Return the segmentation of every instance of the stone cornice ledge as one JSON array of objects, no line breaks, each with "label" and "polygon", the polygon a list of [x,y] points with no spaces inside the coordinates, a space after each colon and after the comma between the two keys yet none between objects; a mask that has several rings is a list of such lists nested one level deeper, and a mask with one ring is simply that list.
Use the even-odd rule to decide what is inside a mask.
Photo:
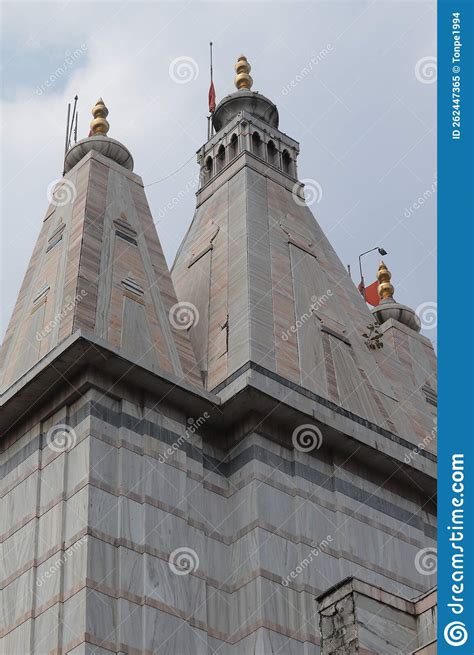
[{"label": "stone cornice ledge", "polygon": [[[89,381],[91,387],[98,376],[105,377],[116,385],[121,381],[179,408],[190,416],[201,416],[207,411],[210,415],[201,433],[217,442],[220,448],[232,447],[246,435],[257,432],[291,449],[293,429],[303,424],[313,423],[321,429],[324,443],[314,452],[323,457],[331,451],[337,451],[346,459],[354,456],[371,462],[380,471],[403,479],[405,483],[415,483],[430,495],[434,494],[436,486],[435,457],[429,452],[420,450],[417,456],[406,461],[405,456],[413,450],[414,445],[338,407],[333,407],[295,385],[288,386],[264,368],[252,366],[244,367],[212,393],[197,387],[170,373],[154,370],[89,333],[77,331],[61,343],[6,390],[0,400],[0,436],[26,422],[27,417],[37,412],[43,403],[49,401],[48,413],[82,395]],[[82,384],[76,381],[81,376]]]},{"label": "stone cornice ledge", "polygon": [[[233,408],[232,415],[237,415],[246,406],[248,414],[255,406],[259,408],[260,415],[267,415],[273,418],[272,428],[266,436],[278,440],[282,445],[291,446],[292,430],[304,423],[308,423],[308,414],[323,434],[323,440],[320,448],[314,451],[322,454],[327,448],[342,453],[344,459],[355,455],[367,462],[369,457],[374,467],[391,475],[404,478],[405,482],[419,484],[431,497],[436,491],[436,456],[401,437],[362,418],[290,382],[252,362],[248,363],[212,391],[221,397],[223,408],[230,404]],[[260,420],[259,432],[265,435],[265,421]],[[416,448],[417,456],[412,456]]]},{"label": "stone cornice ledge", "polygon": [[352,576],[343,579],[316,597],[319,612],[324,611],[327,607],[332,605],[348,595],[355,592],[383,603],[395,609],[412,615],[416,615],[415,603],[413,601],[387,591],[382,588],[366,582]]},{"label": "stone cornice ledge", "polygon": [[[175,402],[185,411],[189,411],[190,415],[200,415],[206,410],[219,406],[221,402],[218,396],[199,388],[169,372],[153,370],[144,363],[139,361],[115,348],[108,343],[87,332],[77,330],[46,355],[0,395],[0,438],[17,425],[44,402],[53,397],[60,403],[59,395],[64,396],[64,390],[80,373],[91,369],[95,369],[117,381],[121,380],[130,382],[138,388],[145,388],[152,394],[161,396],[171,403]],[[75,393],[71,384],[69,397],[82,395],[78,388]]]}]

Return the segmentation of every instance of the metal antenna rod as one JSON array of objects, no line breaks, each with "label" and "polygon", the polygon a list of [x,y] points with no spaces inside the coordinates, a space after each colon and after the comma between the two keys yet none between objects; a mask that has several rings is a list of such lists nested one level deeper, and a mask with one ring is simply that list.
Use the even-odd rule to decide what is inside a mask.
[{"label": "metal antenna rod", "polygon": [[213,45],[212,40],[209,45],[210,47],[210,79],[212,83],[213,81],[213,59],[212,57],[213,53],[212,49]]},{"label": "metal antenna rod", "polygon": [[75,117],[77,104],[78,96],[76,95],[74,99],[74,104],[70,128],[68,139],[68,143],[67,146],[69,150],[74,126],[75,121]]},{"label": "metal antenna rod", "polygon": [[78,120],[78,110],[76,113],[75,127],[74,132],[74,142],[77,143],[77,138]]},{"label": "metal antenna rod", "polygon": [[[210,83],[211,85],[210,90],[213,86],[213,45],[212,40],[209,44],[210,52]],[[208,117],[208,140],[210,140],[212,136],[212,111],[211,113]]]},{"label": "metal antenna rod", "polygon": [[68,147],[69,124],[70,118],[71,104],[69,103],[68,102],[67,121],[66,129],[65,144],[65,154],[67,153]]}]

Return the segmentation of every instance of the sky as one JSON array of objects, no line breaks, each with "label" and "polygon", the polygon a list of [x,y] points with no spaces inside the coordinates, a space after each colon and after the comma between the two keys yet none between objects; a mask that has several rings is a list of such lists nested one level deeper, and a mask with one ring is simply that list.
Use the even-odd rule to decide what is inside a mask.
[{"label": "sky", "polygon": [[[435,2],[386,0],[309,2],[135,2],[22,2],[1,2],[2,70],[0,95],[2,148],[0,177],[1,187],[1,337],[6,328],[48,205],[48,189],[62,174],[67,104],[79,95],[78,139],[88,136],[91,108],[101,95],[109,109],[110,136],[127,145],[135,160],[135,172],[145,180],[147,196],[169,266],[194,214],[197,167],[195,153],[206,140],[209,75],[209,40],[214,42],[214,79],[218,101],[233,91],[234,63],[243,52],[252,66],[253,87],[278,105],[281,130],[300,143],[299,178],[306,182],[311,209],[345,265],[350,265],[355,284],[359,282],[358,255],[378,245],[389,252],[384,259],[392,273],[396,300],[419,311],[424,335],[436,343],[436,23]],[[380,256],[373,252],[362,259],[367,284],[374,281]]]}]

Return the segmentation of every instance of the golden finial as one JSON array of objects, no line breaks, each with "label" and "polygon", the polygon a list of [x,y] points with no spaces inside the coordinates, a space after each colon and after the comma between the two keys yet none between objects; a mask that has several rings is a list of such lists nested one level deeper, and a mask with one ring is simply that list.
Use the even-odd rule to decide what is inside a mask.
[{"label": "golden finial", "polygon": [[377,290],[379,297],[383,300],[389,298],[393,298],[394,288],[390,281],[391,277],[391,274],[382,259],[380,263],[377,274],[377,278],[379,283]]},{"label": "golden finial", "polygon": [[251,67],[244,55],[240,55],[235,65],[235,69],[237,74],[234,80],[234,83],[238,90],[244,89],[248,89],[250,90],[253,84],[253,80],[249,73],[250,73]]},{"label": "golden finial", "polygon": [[92,110],[93,119],[90,124],[91,131],[90,136],[101,135],[106,136],[109,129],[109,124],[106,118],[109,112],[102,98],[99,98],[96,103]]}]

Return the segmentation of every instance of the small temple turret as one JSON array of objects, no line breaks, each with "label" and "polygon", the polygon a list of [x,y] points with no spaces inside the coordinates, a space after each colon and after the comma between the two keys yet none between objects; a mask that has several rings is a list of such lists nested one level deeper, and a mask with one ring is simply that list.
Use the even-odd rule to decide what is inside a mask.
[{"label": "small temple turret", "polygon": [[187,379],[201,387],[201,382],[188,334],[170,322],[169,312],[177,302],[170,276],[146,198],[142,179],[133,172],[133,159],[127,147],[107,135],[110,127],[107,118],[109,110],[100,97],[93,108],[89,136],[71,147],[66,154],[64,177],[55,185],[33,256],[0,352],[0,384],[7,388],[67,340],[77,338],[80,333],[119,349],[124,356],[141,358],[145,352],[149,366]]},{"label": "small temple turret", "polygon": [[[172,277],[179,301],[192,301],[201,316],[199,324],[190,328],[189,334],[204,383],[208,390],[221,392],[236,378],[243,386],[249,370],[256,366],[283,381],[300,386],[363,417],[405,436],[430,429],[431,416],[426,416],[426,398],[409,383],[393,389],[391,383],[403,366],[405,377],[413,375],[412,365],[423,384],[432,367],[430,341],[420,334],[420,322],[414,311],[395,300],[390,271],[382,261],[378,273],[380,303],[371,314],[306,203],[297,169],[298,143],[278,128],[278,111],[273,102],[254,90],[250,64],[246,56],[240,54],[235,65],[235,91],[221,100],[215,109],[213,120],[216,131],[197,153],[202,175],[193,222],[178,252],[172,270]],[[391,370],[384,374],[381,363],[376,363],[377,352],[370,350],[364,338],[368,325],[375,324],[383,338],[383,365]],[[401,412],[399,402],[418,392],[421,417],[408,417]],[[398,360],[399,341],[409,342],[413,352],[409,365]]]},{"label": "small temple turret", "polygon": [[93,150],[114,161],[128,170],[132,171],[134,166],[133,158],[128,148],[120,142],[107,136],[110,128],[107,118],[109,111],[101,97],[100,97],[94,106],[91,111],[93,118],[90,124],[90,132],[87,138],[81,140],[71,147],[66,154],[64,165],[64,173],[68,173],[87,153]]},{"label": "small temple turret", "polygon": [[393,297],[394,291],[394,287],[391,282],[392,275],[383,261],[381,261],[378,269],[377,276],[379,283],[377,290],[379,296],[381,300],[379,305],[375,307],[371,310],[380,325],[391,319],[395,320],[403,324],[412,329],[416,332],[420,332],[421,324],[419,319],[414,310],[407,306],[399,303]]},{"label": "small temple turret", "polygon": [[251,66],[247,59],[244,55],[240,55],[235,65],[236,74],[234,81],[237,91],[225,97],[217,106],[213,116],[213,125],[216,132],[218,132],[225,127],[238,116],[240,112],[245,112],[275,129],[278,129],[279,119],[278,110],[275,104],[270,100],[258,92],[251,90],[253,85],[253,80],[250,74]]}]

